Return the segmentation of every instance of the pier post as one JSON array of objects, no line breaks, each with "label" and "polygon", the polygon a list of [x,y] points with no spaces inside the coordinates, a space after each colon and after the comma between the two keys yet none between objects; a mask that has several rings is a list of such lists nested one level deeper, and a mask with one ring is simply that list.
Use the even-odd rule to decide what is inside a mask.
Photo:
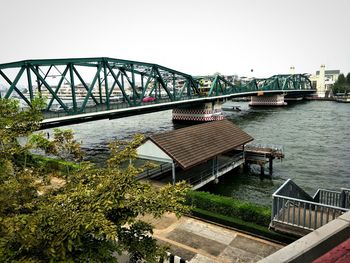
[{"label": "pier post", "polygon": [[269,175],[271,176],[273,172],[273,159],[271,156],[269,159]]},{"label": "pier post", "polygon": [[248,163],[246,161],[243,165],[243,172],[246,172],[244,173],[249,172],[250,168]]},{"label": "pier post", "polygon": [[212,176],[216,175],[215,174],[215,159],[212,159]]},{"label": "pier post", "polygon": [[172,163],[172,182],[174,186],[176,182],[175,173],[175,165],[176,164]]},{"label": "pier post", "polygon": [[218,177],[218,168],[219,170],[218,163],[218,156],[216,156],[215,159],[215,177],[214,182],[217,183],[219,182]]},{"label": "pier post", "polygon": [[264,176],[264,165],[262,164],[260,164],[260,175],[263,176]]}]

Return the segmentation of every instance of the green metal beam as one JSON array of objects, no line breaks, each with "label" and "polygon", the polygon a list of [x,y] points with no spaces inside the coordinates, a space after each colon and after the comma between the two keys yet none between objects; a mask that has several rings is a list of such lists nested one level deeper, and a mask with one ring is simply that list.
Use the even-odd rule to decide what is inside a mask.
[{"label": "green metal beam", "polygon": [[[106,65],[113,77],[120,89],[123,95],[124,98],[128,103],[130,107],[132,104],[129,97],[126,93],[124,87],[123,79],[123,75],[121,74],[121,77],[122,83],[119,82],[118,77],[120,77],[116,75],[115,74],[113,70],[109,64]],[[119,73],[122,73],[119,70],[118,74],[119,75]]]},{"label": "green metal beam", "polygon": [[186,81],[180,91],[178,95],[178,97],[179,101],[182,97],[185,89],[187,89],[188,85],[188,81]]},{"label": "green metal beam", "polygon": [[[66,66],[65,70],[64,71],[61,76],[61,78],[54,92],[57,96],[57,94],[64,80],[69,68],[69,66]],[[51,107],[55,98],[53,95],[50,100],[46,109],[49,110]]]},{"label": "green metal beam", "polygon": [[68,109],[67,107],[62,101],[54,92],[48,83],[43,78],[40,74],[34,67],[33,65],[29,65],[29,66],[33,72],[37,77],[44,85],[49,91],[53,97],[54,97],[64,110],[68,113]]},{"label": "green metal beam", "polygon": [[[42,72],[44,75],[44,79],[45,81],[47,77],[53,66],[51,64],[48,70],[45,74],[44,74],[43,70]],[[40,93],[41,91],[41,89],[42,83],[39,83],[38,81],[38,89]],[[37,70],[39,73],[39,69],[41,71],[39,66],[38,68],[37,66]]]},{"label": "green metal beam", "polygon": [[108,85],[107,68],[106,64],[107,64],[105,60],[103,63],[104,78],[105,86],[105,95],[106,101],[105,101],[107,108],[108,111],[110,108],[109,94]]},{"label": "green metal beam", "polygon": [[[118,85],[119,86],[116,80],[114,80],[113,84],[109,92],[109,96],[111,97],[116,85]],[[116,76],[117,80],[118,79],[121,73],[119,71],[118,74]],[[108,69],[108,64],[107,67]]]},{"label": "green metal beam", "polygon": [[73,107],[73,111],[76,112],[77,112],[77,106],[75,90],[74,79],[73,64],[71,63],[69,64],[70,80],[70,84],[72,97]]},{"label": "green metal beam", "polygon": [[215,89],[216,91],[217,87],[218,75],[216,76],[215,77],[211,84],[210,91],[209,89],[208,95],[209,97],[212,96],[212,95]]},{"label": "green metal beam", "polygon": [[27,105],[31,107],[31,103],[16,86],[23,73],[25,68],[23,66],[20,71],[18,73],[14,81],[12,82],[0,69],[0,74],[5,80],[9,85],[10,83],[10,87],[8,91],[3,98],[8,99],[14,89],[18,94],[27,104]]},{"label": "green metal beam", "polygon": [[[77,77],[84,87],[87,92],[89,88],[88,86],[85,82],[83,78],[82,78],[80,74],[74,65],[73,66],[73,70]],[[91,96],[93,100],[96,105],[98,104],[98,102],[94,95],[92,93]]]},{"label": "green metal beam", "polygon": [[6,94],[5,93],[5,98],[8,99],[15,88],[16,92],[20,92],[19,91],[16,86],[23,73],[26,67],[22,66],[15,78],[13,82],[10,81],[5,74],[1,74],[6,80],[10,85],[10,87]]},{"label": "green metal beam", "polygon": [[80,112],[83,112],[85,110],[89,97],[92,96],[92,91],[95,85],[97,80],[101,81],[100,80],[100,72],[102,67],[100,63],[97,69],[97,71],[90,86],[84,99],[83,103],[81,107]]},{"label": "green metal beam", "polygon": [[28,88],[30,96],[30,101],[32,101],[34,97],[33,92],[33,88],[31,76],[30,69],[29,67],[26,67],[27,76]]},{"label": "green metal beam", "polygon": [[162,76],[159,71],[158,67],[155,67],[154,69],[156,74],[158,75],[158,79],[160,84],[167,93],[169,98],[172,100],[170,101],[175,101],[176,98],[173,96],[167,87],[167,85],[165,83],[164,78],[163,80]]}]

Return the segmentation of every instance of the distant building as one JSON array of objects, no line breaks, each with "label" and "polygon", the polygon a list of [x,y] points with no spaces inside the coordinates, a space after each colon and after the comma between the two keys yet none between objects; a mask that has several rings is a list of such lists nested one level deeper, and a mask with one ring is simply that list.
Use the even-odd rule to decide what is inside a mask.
[{"label": "distant building", "polygon": [[312,83],[312,86],[317,89],[317,93],[318,97],[327,97],[331,88],[338,78],[339,74],[340,74],[340,70],[325,70],[325,65],[321,65],[320,70],[316,71],[316,74],[309,77]]}]

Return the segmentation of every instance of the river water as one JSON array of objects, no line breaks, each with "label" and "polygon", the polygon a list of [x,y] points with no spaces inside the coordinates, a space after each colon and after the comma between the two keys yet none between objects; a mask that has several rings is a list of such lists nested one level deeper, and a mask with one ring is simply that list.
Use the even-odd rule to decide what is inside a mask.
[{"label": "river water", "polygon": [[[272,179],[262,179],[257,175],[260,169],[253,169],[248,174],[241,171],[235,171],[220,178],[219,183],[207,185],[203,190],[252,202],[267,205],[271,205],[271,195],[286,179],[290,178],[310,194],[314,194],[318,188],[337,189],[350,186],[350,104],[322,101],[301,101],[303,102],[291,103],[285,107],[250,108],[247,102],[228,102],[232,105],[241,106],[242,112],[225,112],[226,117],[254,138],[256,143],[283,145],[286,158],[281,162],[275,159]],[[113,120],[103,120],[63,127],[75,130],[77,140],[83,141],[83,147],[87,152],[89,159],[100,163],[108,157],[107,144],[116,139],[120,140],[131,139],[134,133],[149,135],[179,128],[184,125],[173,125],[171,118],[171,110]]]}]

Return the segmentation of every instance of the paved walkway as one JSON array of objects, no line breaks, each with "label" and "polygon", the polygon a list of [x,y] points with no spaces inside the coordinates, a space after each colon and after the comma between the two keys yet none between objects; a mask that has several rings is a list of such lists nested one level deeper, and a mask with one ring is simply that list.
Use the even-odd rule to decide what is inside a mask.
[{"label": "paved walkway", "polygon": [[225,263],[238,262],[256,262],[282,248],[283,246],[278,244],[240,233],[236,231],[232,230],[184,216],[178,219],[172,214],[165,214],[162,218],[156,219],[146,216],[141,219],[154,225],[154,237],[161,243],[170,247],[170,252],[192,263],[208,263],[221,262]]}]

